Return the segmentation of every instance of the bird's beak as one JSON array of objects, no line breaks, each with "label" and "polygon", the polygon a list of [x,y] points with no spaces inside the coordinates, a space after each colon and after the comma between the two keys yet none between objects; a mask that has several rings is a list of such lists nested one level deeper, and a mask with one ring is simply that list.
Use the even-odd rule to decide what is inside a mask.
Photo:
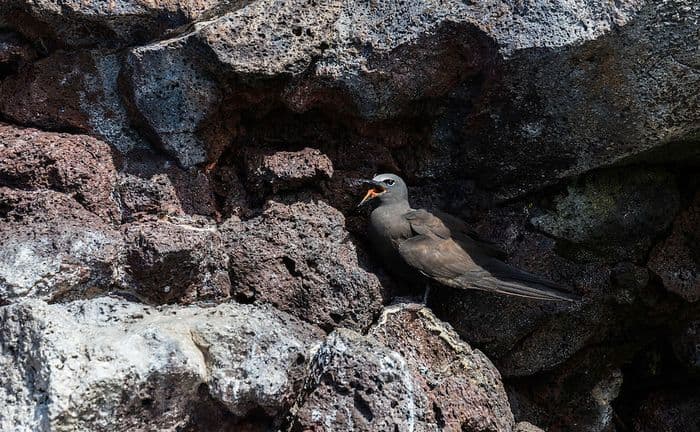
[{"label": "bird's beak", "polygon": [[369,201],[381,195],[386,192],[386,187],[382,183],[371,180],[367,180],[363,182],[371,188],[367,192],[362,200],[357,207],[359,207],[363,205]]}]

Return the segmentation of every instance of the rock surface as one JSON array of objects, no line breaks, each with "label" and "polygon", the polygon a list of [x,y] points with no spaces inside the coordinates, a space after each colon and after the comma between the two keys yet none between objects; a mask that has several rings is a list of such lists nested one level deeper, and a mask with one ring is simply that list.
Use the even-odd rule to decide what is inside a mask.
[{"label": "rock surface", "polygon": [[185,426],[193,415],[191,404],[201,386],[206,385],[212,398],[223,404],[238,417],[257,409],[272,415],[290,404],[303,379],[306,364],[311,357],[312,348],[320,337],[319,331],[279,311],[245,305],[223,304],[213,308],[154,308],[114,299],[104,298],[51,306],[41,301],[25,301],[0,309],[2,344],[0,392],[7,408],[0,412],[0,427],[4,430],[104,431],[122,428],[137,431],[173,429]]},{"label": "rock surface", "polygon": [[697,302],[700,298],[700,274],[698,270],[700,263],[700,194],[697,194],[688,209],[681,213],[674,223],[673,230],[670,236],[653,250],[649,265],[650,270],[661,278],[665,287],[670,291],[690,302]]},{"label": "rock surface", "polygon": [[127,225],[124,229],[126,248],[126,273],[133,279],[125,282],[125,288],[130,288],[139,296],[157,304],[177,302],[190,303],[196,300],[223,300],[229,297],[231,285],[228,272],[228,257],[223,248],[223,242],[215,227],[201,220],[172,217],[160,220],[145,220]]},{"label": "rock surface", "polygon": [[512,431],[513,420],[500,376],[488,359],[465,343],[448,327],[428,311],[415,304],[392,306],[384,311],[377,325],[372,328],[368,337],[343,329],[335,330],[319,349],[312,362],[312,369],[301,398],[292,412],[294,417],[293,428],[304,430],[348,431],[397,430],[427,431],[437,429],[448,431]]},{"label": "rock surface", "polygon": [[[396,1],[352,2],[169,0],[101,1],[11,0],[0,3],[0,296],[2,345],[40,347],[0,353],[13,377],[0,379],[0,388],[22,400],[0,413],[1,430],[180,430],[184,432],[310,428],[373,428],[431,430],[542,430],[557,432],[694,429],[694,390],[697,386],[698,256],[697,221],[700,113],[699,3],[694,0],[548,1]],[[355,209],[363,192],[360,180],[388,170],[406,178],[414,206],[451,212],[506,251],[508,263],[568,286],[584,300],[572,305],[544,303],[434,287],[426,309],[386,306],[398,296],[416,296],[425,286],[392,279],[375,258],[366,236],[367,209]],[[145,342],[134,357],[130,335]],[[76,362],[89,373],[61,369]],[[46,396],[46,382],[63,392]],[[130,300],[104,299],[110,292]]]},{"label": "rock surface", "polygon": [[358,262],[357,252],[344,229],[343,215],[323,202],[300,202],[288,205],[271,201],[260,216],[246,221],[233,217],[226,221],[221,228],[224,246],[230,258],[230,270],[233,295],[243,298],[270,303],[281,309],[329,330],[337,326],[360,330],[367,328],[381,309],[382,299],[381,287],[376,277],[362,268]]},{"label": "rock surface", "polygon": [[50,300],[85,298],[107,291],[119,277],[119,265],[124,242],[118,231],[111,228],[101,219],[64,194],[52,191],[21,191],[0,187],[0,233],[3,239],[0,248],[0,303],[19,300],[26,297]]}]

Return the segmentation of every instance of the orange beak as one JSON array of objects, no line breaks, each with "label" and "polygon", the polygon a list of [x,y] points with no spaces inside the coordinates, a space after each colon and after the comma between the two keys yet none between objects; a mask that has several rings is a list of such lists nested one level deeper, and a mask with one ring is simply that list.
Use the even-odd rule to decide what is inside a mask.
[{"label": "orange beak", "polygon": [[367,202],[381,195],[387,191],[382,185],[378,183],[375,186],[375,183],[371,181],[367,183],[373,184],[373,187],[369,189],[362,200],[358,205],[358,207],[362,206]]}]

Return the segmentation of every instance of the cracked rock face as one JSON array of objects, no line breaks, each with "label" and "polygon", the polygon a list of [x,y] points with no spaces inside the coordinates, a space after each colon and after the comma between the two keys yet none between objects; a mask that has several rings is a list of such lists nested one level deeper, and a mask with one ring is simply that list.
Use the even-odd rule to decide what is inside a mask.
[{"label": "cracked rock face", "polygon": [[312,361],[311,372],[300,400],[292,411],[294,418],[293,427],[305,430],[365,431],[376,430],[407,430],[424,431],[438,429],[448,431],[511,431],[514,423],[499,373],[484,355],[459,339],[458,335],[447,325],[438,320],[430,311],[415,304],[388,307],[366,337],[348,330],[339,329],[330,334]]},{"label": "cracked rock face", "polygon": [[[697,385],[698,257],[697,221],[700,112],[699,3],[695,0],[446,1],[158,0],[12,0],[0,2],[0,398],[0,430],[175,430],[186,432],[297,430],[414,430],[582,432],[694,430]],[[507,263],[566,285],[584,299],[576,304],[545,303],[433,286],[426,308],[394,302],[423,291],[423,281],[394,279],[367,245],[367,208],[355,208],[364,192],[361,181],[381,172],[394,172],[406,179],[413,206],[450,212],[505,251]]]},{"label": "cracked rock face", "polygon": [[326,329],[342,326],[358,330],[366,328],[380,310],[382,303],[381,287],[376,277],[362,268],[358,262],[357,252],[343,228],[345,223],[342,214],[322,202],[300,202],[288,205],[271,201],[261,216],[245,221],[233,217],[222,225],[221,232],[230,260],[230,269],[233,295],[273,304],[279,308],[316,324]]},{"label": "cracked rock face", "polygon": [[222,239],[215,227],[203,221],[186,218],[169,218],[162,220],[153,220],[137,222],[127,225],[124,231],[126,245],[126,272],[132,279],[124,283],[126,289],[131,289],[138,295],[158,304],[177,302],[190,303],[196,300],[222,300],[228,298],[230,290],[230,283],[228,271],[228,257],[224,251]]},{"label": "cracked rock face", "polygon": [[0,302],[16,301],[28,297],[50,300],[84,298],[105,292],[118,277],[120,257],[123,246],[123,240],[117,231],[111,228],[101,219],[65,195],[51,191],[17,191],[0,186],[0,233],[3,239],[0,249]]},{"label": "cracked rock face", "polygon": [[0,414],[0,425],[3,430],[69,430],[104,431],[122,428],[138,431],[175,429],[186,425],[192,415],[191,406],[200,386],[207,385],[212,398],[221,402],[236,415],[243,415],[258,407],[268,413],[278,412],[291,402],[296,387],[301,385],[305,366],[320,335],[317,330],[285,314],[274,310],[234,304],[226,304],[210,308],[193,307],[182,309],[149,307],[113,299],[104,298],[51,306],[41,301],[26,301],[2,308],[0,314],[2,382],[0,389],[6,408]]}]

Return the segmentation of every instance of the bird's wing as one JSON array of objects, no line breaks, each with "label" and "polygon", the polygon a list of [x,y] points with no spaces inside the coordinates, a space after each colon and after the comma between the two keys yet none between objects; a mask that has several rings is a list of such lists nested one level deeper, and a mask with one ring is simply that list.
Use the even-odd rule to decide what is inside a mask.
[{"label": "bird's wing", "polygon": [[417,269],[424,275],[440,283],[454,288],[473,289],[494,292],[509,295],[541,300],[560,300],[571,301],[577,299],[573,295],[559,290],[560,286],[537,276],[519,270],[491,258],[492,272],[477,264],[467,252],[457,243],[451,239],[444,239],[436,236],[418,235],[399,243],[399,254],[409,265]]},{"label": "bird's wing", "polygon": [[399,254],[408,264],[417,269],[423,274],[447,285],[451,285],[450,281],[464,275],[469,275],[475,279],[490,275],[483,268],[479,267],[463,249],[452,240],[424,234],[420,234],[404,241],[399,244]]},{"label": "bird's wing", "polygon": [[420,209],[418,210],[412,210],[404,214],[403,216],[409,223],[413,231],[418,235],[423,235],[427,237],[438,237],[442,239],[449,239],[452,235],[451,231],[441,220],[426,210]]},{"label": "bird's wing", "polygon": [[501,258],[505,258],[506,254],[503,250],[494,243],[483,239],[465,223],[460,219],[446,213],[438,212],[431,213],[423,209],[408,211],[403,217],[408,220],[414,232],[421,235],[433,235],[445,239],[453,239],[468,252]]}]

